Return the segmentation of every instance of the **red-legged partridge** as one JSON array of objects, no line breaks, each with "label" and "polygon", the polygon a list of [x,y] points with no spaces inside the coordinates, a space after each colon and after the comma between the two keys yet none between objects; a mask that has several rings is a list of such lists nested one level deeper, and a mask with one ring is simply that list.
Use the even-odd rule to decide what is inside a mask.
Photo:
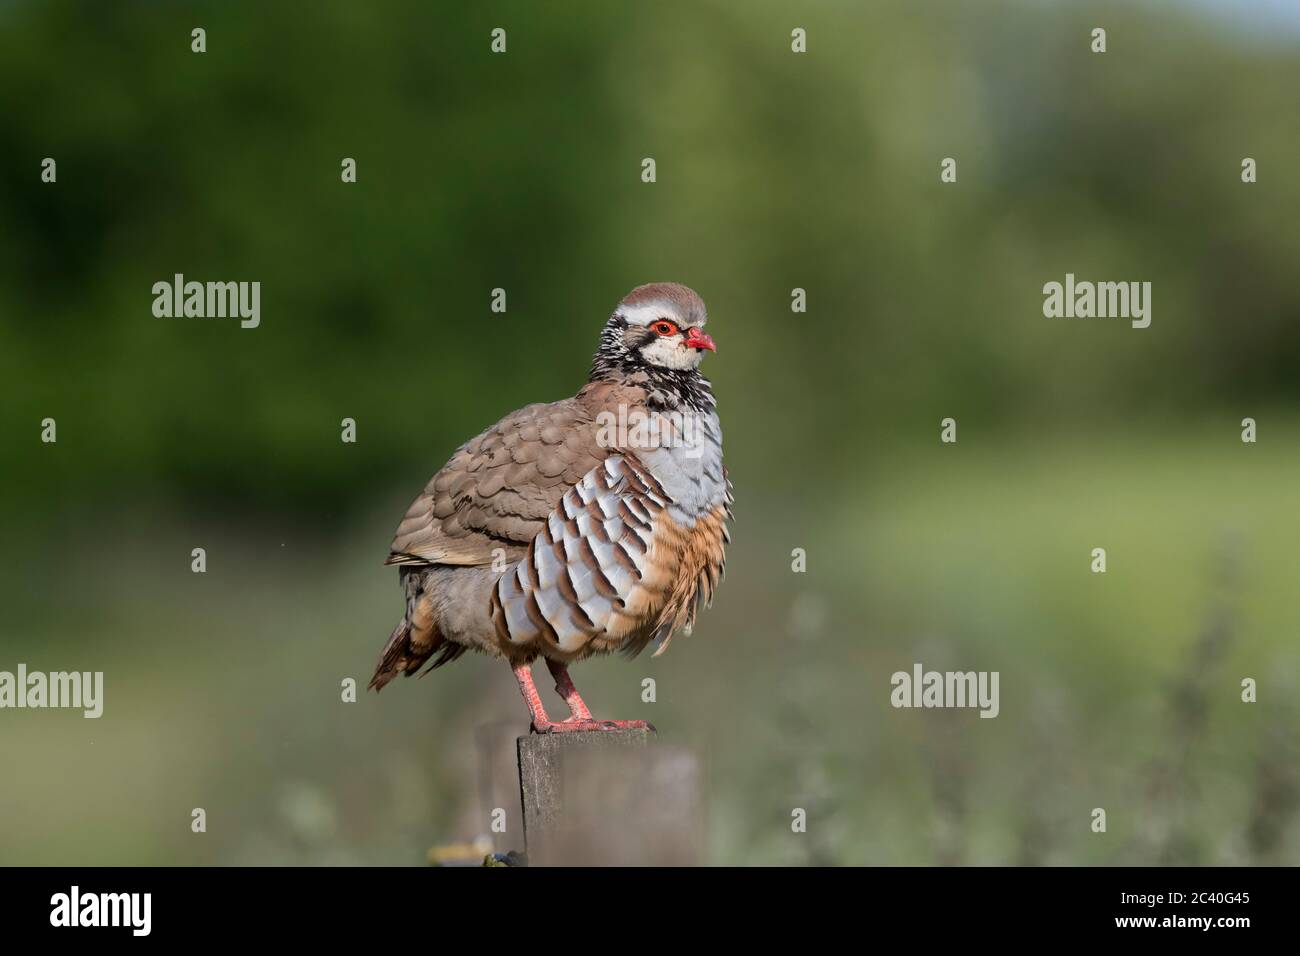
[{"label": "red-legged partridge", "polygon": [[[693,290],[675,283],[661,283],[637,287],[622,300],[604,327],[587,384],[571,399],[520,408],[456,451],[411,506],[397,530],[387,563],[398,565],[407,608],[381,655],[371,686],[379,690],[395,676],[444,665],[472,648],[511,663],[537,733],[647,726],[641,721],[595,721],[569,678],[568,663],[617,649],[634,656],[653,640],[662,654],[676,630],[691,630],[699,603],[709,603],[723,572],[732,492],[722,457],[721,432],[710,384],[697,370],[704,352],[713,350],[704,303]],[[558,723],[547,717],[531,675],[531,663],[543,656],[572,715]]]}]

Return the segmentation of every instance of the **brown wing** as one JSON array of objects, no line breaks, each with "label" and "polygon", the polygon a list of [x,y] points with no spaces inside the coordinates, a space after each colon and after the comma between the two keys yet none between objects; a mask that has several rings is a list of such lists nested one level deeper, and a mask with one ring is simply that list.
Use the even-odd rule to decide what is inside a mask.
[{"label": "brown wing", "polygon": [[587,403],[570,398],[557,403],[529,405],[509,415],[459,449],[412,504],[396,532],[386,564],[488,565],[503,550],[507,562],[521,557],[567,490],[610,454],[597,443],[597,427]]}]

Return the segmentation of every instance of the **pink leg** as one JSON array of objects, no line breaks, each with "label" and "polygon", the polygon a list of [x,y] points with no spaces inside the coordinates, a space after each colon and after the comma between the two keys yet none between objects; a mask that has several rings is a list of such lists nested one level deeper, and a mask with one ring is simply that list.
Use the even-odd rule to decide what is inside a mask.
[{"label": "pink leg", "polygon": [[530,663],[511,666],[530,714],[532,725],[535,731],[539,726],[545,726],[551,723],[545,711],[532,676]]},{"label": "pink leg", "polygon": [[572,715],[563,721],[551,721],[545,714],[531,676],[531,669],[526,666],[515,667],[515,672],[532,718],[532,730],[537,733],[554,733],[604,731],[627,729],[655,729],[645,721],[597,720],[593,718],[569,676],[565,665],[547,659],[547,666],[556,681],[556,690],[564,700]]},{"label": "pink leg", "polygon": [[566,665],[547,659],[546,663],[550,672],[556,681],[555,689],[564,700],[571,713],[572,718],[589,721],[593,719],[589,710],[582,699],[568,674]]}]

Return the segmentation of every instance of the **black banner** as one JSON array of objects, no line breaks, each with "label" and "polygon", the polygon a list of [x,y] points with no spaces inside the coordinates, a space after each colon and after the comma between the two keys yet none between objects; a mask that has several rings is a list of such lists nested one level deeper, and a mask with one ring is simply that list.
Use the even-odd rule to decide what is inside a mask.
[{"label": "black banner", "polygon": [[487,940],[506,927],[504,920],[551,916],[583,936],[606,920],[626,924],[629,912],[653,913],[655,932],[710,925],[747,935],[775,920],[875,935],[923,930],[925,939],[1028,940],[1052,933],[1071,938],[1130,937],[1149,942],[1206,938],[1229,946],[1244,933],[1279,931],[1289,920],[1282,910],[1293,894],[1294,872],[1283,869],[658,869],[553,870],[517,867],[515,873],[487,872],[471,873],[471,868],[387,869],[13,869],[1,871],[0,911],[7,940],[77,935],[82,942],[154,940],[172,942],[291,938],[299,943],[373,940],[393,929],[444,933],[449,919],[471,934],[480,926]]}]

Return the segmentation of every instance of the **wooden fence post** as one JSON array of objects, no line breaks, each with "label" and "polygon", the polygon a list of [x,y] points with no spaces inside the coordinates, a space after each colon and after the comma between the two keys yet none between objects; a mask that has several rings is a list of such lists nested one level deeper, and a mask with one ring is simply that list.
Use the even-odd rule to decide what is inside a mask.
[{"label": "wooden fence post", "polygon": [[519,736],[517,743],[520,788],[527,855],[531,865],[689,865],[698,863],[703,814],[698,761],[687,751],[658,743],[652,730],[623,730]]}]

